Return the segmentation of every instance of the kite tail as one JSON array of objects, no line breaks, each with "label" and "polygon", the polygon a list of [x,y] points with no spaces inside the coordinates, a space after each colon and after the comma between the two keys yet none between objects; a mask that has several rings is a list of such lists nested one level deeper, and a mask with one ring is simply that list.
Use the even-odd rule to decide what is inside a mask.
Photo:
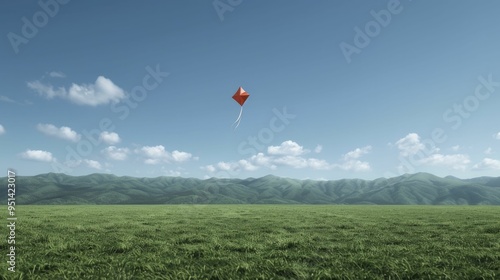
[{"label": "kite tail", "polygon": [[238,118],[236,120],[232,125],[232,126],[237,123],[236,127],[233,129],[235,129],[239,126],[241,119],[243,107],[242,105],[240,111]]}]

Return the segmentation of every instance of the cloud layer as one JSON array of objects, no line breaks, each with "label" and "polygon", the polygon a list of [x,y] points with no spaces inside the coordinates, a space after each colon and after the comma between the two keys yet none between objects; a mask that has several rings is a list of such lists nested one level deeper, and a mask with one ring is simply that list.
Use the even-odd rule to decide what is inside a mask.
[{"label": "cloud layer", "polygon": [[45,84],[37,80],[36,81],[28,82],[28,87],[47,99],[51,99],[57,97],[66,99],[76,104],[82,105],[95,106],[118,102],[126,97],[125,92],[110,80],[100,75],[93,84],[74,84],[68,89],[61,87],[55,88],[49,84]]},{"label": "cloud layer", "polygon": [[366,146],[362,148],[357,148],[354,150],[347,153],[343,156],[343,163],[336,165],[340,168],[344,170],[351,171],[367,171],[371,170],[370,163],[359,160],[359,158],[366,154],[370,152],[372,148],[371,146]]},{"label": "cloud layer", "polygon": [[110,146],[100,151],[103,154],[109,159],[120,161],[126,160],[130,151],[129,150],[128,148],[119,148],[114,146]]},{"label": "cloud layer", "polygon": [[[420,136],[416,133],[411,133],[396,142],[396,145],[399,150],[400,156],[412,159],[413,164],[417,165],[440,166],[462,171],[467,169],[471,161],[468,155],[464,154],[445,154],[439,153],[439,149],[435,147],[431,143],[427,146],[420,140]],[[453,151],[458,151],[461,147],[457,145],[452,148]],[[404,166],[400,165],[399,169],[404,171]]]},{"label": "cloud layer", "polygon": [[59,127],[59,128],[52,124],[37,124],[37,129],[41,132],[47,135],[56,137],[62,139],[74,142],[78,142],[81,138],[81,135],[80,135],[70,128],[65,126]]},{"label": "cloud layer", "polygon": [[191,153],[184,152],[176,150],[172,152],[168,152],[163,145],[159,145],[155,146],[144,146],[135,150],[135,153],[141,156],[146,164],[153,164],[177,162],[184,162],[194,158]]},{"label": "cloud layer", "polygon": [[118,134],[114,132],[103,131],[102,133],[101,131],[100,137],[99,135],[100,140],[109,145],[113,145],[118,144],[121,140]]},{"label": "cloud layer", "polygon": [[296,143],[290,140],[281,143],[281,145],[277,146],[269,146],[267,150],[268,154],[271,155],[277,155],[294,156],[298,156],[304,154],[305,151],[304,151],[303,147]]},{"label": "cloud layer", "polygon": [[[369,163],[358,160],[363,155],[369,153],[371,146],[356,149],[345,154],[338,163],[330,163],[325,160],[306,156],[310,151],[292,140],[287,140],[276,146],[269,146],[266,153],[258,153],[253,155],[248,158],[230,162],[221,161],[215,164],[203,166],[202,169],[210,173],[224,172],[254,171],[263,168],[274,170],[281,166],[299,169],[308,168],[316,170],[329,170],[338,168],[343,170],[352,171],[367,171],[371,169]],[[321,153],[322,146],[318,145],[314,150],[315,153]]]},{"label": "cloud layer", "polygon": [[500,160],[497,160],[489,158],[485,158],[479,163],[474,165],[473,168],[473,169],[478,170],[500,170]]},{"label": "cloud layer", "polygon": [[55,159],[52,155],[52,153],[46,151],[40,150],[27,150],[21,154],[22,157],[26,159],[31,160],[45,162],[50,162],[55,161]]},{"label": "cloud layer", "polygon": [[424,145],[420,142],[420,138],[418,134],[414,133],[409,134],[403,138],[399,139],[396,143],[397,148],[400,150],[400,155],[403,156],[407,156],[416,154],[419,151],[424,149]]}]

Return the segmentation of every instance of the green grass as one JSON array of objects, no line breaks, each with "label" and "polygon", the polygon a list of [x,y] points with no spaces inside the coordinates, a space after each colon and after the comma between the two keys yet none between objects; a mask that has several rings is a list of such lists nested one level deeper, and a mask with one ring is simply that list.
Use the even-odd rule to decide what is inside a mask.
[{"label": "green grass", "polygon": [[[179,205],[175,206],[21,206],[17,208],[16,249],[16,273],[10,273],[4,260],[0,278],[5,279],[500,279],[500,208],[481,206],[348,206],[266,205]],[[7,243],[2,242],[0,251],[6,261]]]}]

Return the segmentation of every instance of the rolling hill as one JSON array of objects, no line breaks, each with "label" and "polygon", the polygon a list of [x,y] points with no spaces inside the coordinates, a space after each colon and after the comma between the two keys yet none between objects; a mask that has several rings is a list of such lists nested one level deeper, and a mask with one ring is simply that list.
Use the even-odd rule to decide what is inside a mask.
[{"label": "rolling hill", "polygon": [[[83,176],[71,176],[63,174],[50,173],[33,176],[20,176],[16,178],[16,204],[191,204],[368,204],[391,205],[399,204],[444,205],[500,205],[500,177],[484,177],[469,179],[460,179],[450,176],[443,178],[426,173],[408,174],[391,178],[381,178],[374,180],[346,179],[327,181],[302,180],[283,178],[270,175],[259,178],[233,179],[210,178],[205,180],[190,178],[172,177],[138,178],[125,176],[121,177],[108,174],[94,174]],[[0,199],[4,204],[7,200],[7,191],[0,192]],[[7,178],[0,178],[1,182],[7,182]]]}]

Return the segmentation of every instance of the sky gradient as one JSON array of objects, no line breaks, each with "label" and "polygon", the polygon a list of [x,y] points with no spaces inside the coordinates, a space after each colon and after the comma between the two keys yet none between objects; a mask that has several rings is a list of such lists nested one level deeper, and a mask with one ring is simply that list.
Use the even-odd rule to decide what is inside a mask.
[{"label": "sky gradient", "polygon": [[[80,175],[99,172],[140,177],[177,176],[202,178],[215,177],[259,177],[267,174],[302,179],[378,178],[418,172],[428,172],[441,176],[452,175],[461,178],[500,175],[500,38],[498,34],[500,2],[491,0],[478,2],[462,1],[249,1],[69,1],[43,0],[39,2],[4,1],[0,4],[2,80],[0,87],[0,167],[15,169],[20,176],[52,172]],[[241,123],[236,130],[231,127],[241,108],[231,97],[241,85],[250,95],[244,106]]]}]

